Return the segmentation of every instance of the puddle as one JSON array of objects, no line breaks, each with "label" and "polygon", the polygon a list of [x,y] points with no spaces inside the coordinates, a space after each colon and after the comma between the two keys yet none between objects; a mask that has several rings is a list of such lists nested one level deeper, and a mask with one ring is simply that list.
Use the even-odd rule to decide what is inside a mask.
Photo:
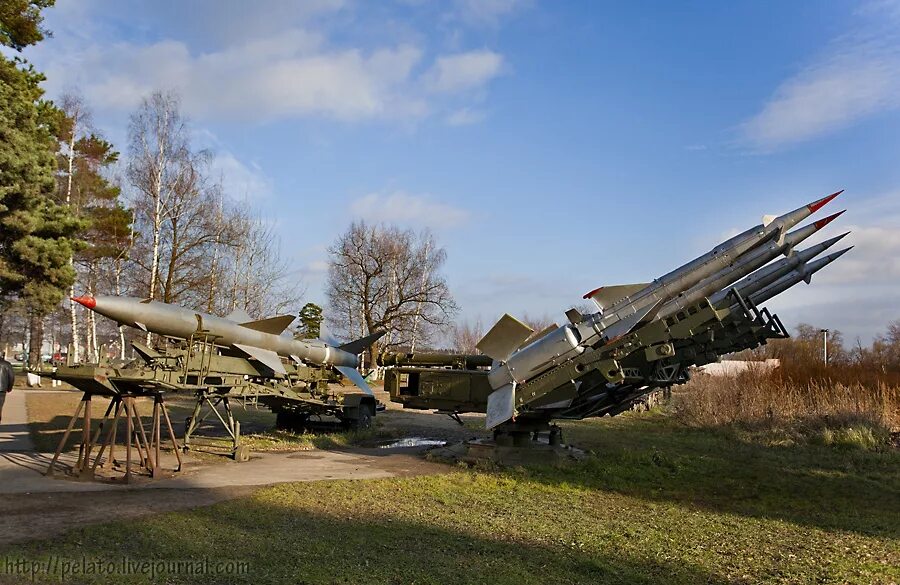
[{"label": "puddle", "polygon": [[396,448],[430,447],[435,447],[447,445],[447,441],[442,440],[430,439],[422,437],[408,437],[398,440],[392,441],[379,445],[379,448],[385,449]]}]

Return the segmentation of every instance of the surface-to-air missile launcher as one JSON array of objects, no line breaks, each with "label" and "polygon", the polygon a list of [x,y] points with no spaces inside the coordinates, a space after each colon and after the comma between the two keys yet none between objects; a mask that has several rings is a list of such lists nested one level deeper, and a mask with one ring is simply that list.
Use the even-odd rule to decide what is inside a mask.
[{"label": "surface-to-air missile launcher", "polygon": [[261,405],[276,413],[276,428],[302,431],[310,421],[332,420],[347,428],[369,428],[379,406],[373,396],[353,386],[347,387],[337,384],[338,378],[331,367],[285,361],[282,365],[285,372],[276,374],[265,365],[242,356],[229,355],[203,335],[195,335],[183,341],[162,343],[153,348],[138,342],[132,343],[137,358],[127,362],[112,362],[105,359],[96,364],[67,364],[58,366],[51,375],[83,391],[86,396],[99,395],[113,398],[178,396],[195,397],[194,410],[185,422],[183,445],[186,450],[196,443],[195,434],[199,427],[211,417],[213,422],[217,419],[226,433],[230,451],[236,460],[246,460],[250,453],[241,441],[240,423],[232,416],[231,401],[240,399],[244,404]]},{"label": "surface-to-air missile launcher", "polygon": [[[349,429],[369,427],[379,407],[370,388],[357,370],[359,355],[384,333],[375,332],[363,338],[343,344],[331,339],[297,339],[286,332],[295,316],[281,315],[264,319],[254,319],[238,308],[225,318],[154,300],[120,296],[81,296],[72,299],[87,308],[119,323],[157,335],[160,340],[181,340],[175,343],[164,342],[154,348],[138,343],[131,344],[139,358],[124,364],[67,364],[56,369],[52,376],[82,390],[86,396],[73,419],[73,423],[83,409],[85,416],[84,429],[90,426],[90,397],[96,394],[113,398],[104,420],[114,411],[114,428],[121,409],[129,422],[133,418],[140,435],[145,433],[132,398],[151,395],[155,405],[150,440],[143,443],[146,451],[151,444],[158,450],[162,416],[169,422],[163,396],[167,394],[194,394],[196,399],[192,415],[186,421],[183,447],[190,448],[195,431],[212,414],[218,419],[231,441],[230,449],[236,460],[245,460],[250,454],[240,440],[240,425],[232,416],[230,400],[237,398],[266,406],[276,413],[276,425],[282,429],[302,430],[311,419],[331,417]],[[355,390],[334,390],[335,370],[355,384]],[[85,430],[81,451],[90,453],[93,441]],[[72,429],[71,424],[60,446],[60,451]],[[79,457],[82,472],[88,460]]]},{"label": "surface-to-air missile launcher", "polygon": [[378,363],[387,368],[384,385],[392,400],[410,408],[439,410],[452,416],[468,412],[483,412],[498,445],[525,445],[540,432],[550,430],[550,443],[559,442],[558,432],[550,421],[619,414],[648,393],[688,381],[691,367],[718,361],[719,356],[755,347],[788,335],[778,317],[757,306],[804,280],[809,283],[813,274],[845,253],[850,248],[812,260],[847,234],[828,240],[799,252],[794,247],[836,218],[840,213],[789,232],[787,231],[836,197],[837,193],[778,217],[765,217],[762,224],[733,237],[702,256],[649,283],[603,287],[586,294],[599,311],[585,316],[573,308],[565,313],[569,323],[536,332],[510,315],[504,315],[476,346],[485,355],[381,354]]}]

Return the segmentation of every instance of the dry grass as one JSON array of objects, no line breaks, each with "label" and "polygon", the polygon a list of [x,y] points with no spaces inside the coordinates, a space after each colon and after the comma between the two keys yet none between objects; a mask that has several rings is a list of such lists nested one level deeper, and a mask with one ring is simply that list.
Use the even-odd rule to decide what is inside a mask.
[{"label": "dry grass", "polygon": [[749,370],[734,378],[698,376],[674,393],[673,404],[680,419],[690,425],[706,427],[734,427],[745,431],[762,432],[771,443],[790,443],[800,440],[843,446],[871,448],[888,443],[891,439],[891,433],[900,430],[900,386],[874,376],[854,378],[854,372],[833,368],[829,370],[787,366],[771,372]]}]

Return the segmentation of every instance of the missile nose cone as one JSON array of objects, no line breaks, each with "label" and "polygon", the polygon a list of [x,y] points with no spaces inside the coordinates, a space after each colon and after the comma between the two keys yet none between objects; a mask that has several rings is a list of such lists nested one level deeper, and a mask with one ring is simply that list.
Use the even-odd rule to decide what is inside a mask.
[{"label": "missile nose cone", "polygon": [[807,205],[807,207],[812,214],[842,193],[845,190],[841,190],[828,196],[813,202]]},{"label": "missile nose cone", "polygon": [[817,221],[813,224],[815,227],[816,231],[820,230],[841,215],[847,211],[843,210],[830,216]]},{"label": "missile nose cone", "polygon": [[72,300],[92,310],[96,307],[96,298],[89,296],[85,295],[78,297],[71,297],[71,301]]},{"label": "missile nose cone", "polygon": [[834,254],[830,255],[833,256],[835,260],[836,259],[853,249],[856,246],[851,246],[849,247],[834,253]]}]

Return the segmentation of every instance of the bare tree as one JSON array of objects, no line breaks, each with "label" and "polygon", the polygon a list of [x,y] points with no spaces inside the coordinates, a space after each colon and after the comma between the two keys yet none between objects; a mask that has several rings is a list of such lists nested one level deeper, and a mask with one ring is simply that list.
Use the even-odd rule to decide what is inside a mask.
[{"label": "bare tree", "polygon": [[245,205],[227,212],[226,223],[231,227],[223,233],[222,242],[227,242],[218,258],[219,292],[215,296],[220,297],[219,309],[226,313],[239,308],[252,316],[261,317],[296,310],[305,291],[297,276],[291,272],[288,262],[281,257],[280,242],[271,223],[258,216],[252,209]]},{"label": "bare tree", "polygon": [[135,206],[138,213],[137,220],[141,226],[149,229],[150,244],[148,295],[152,300],[157,295],[163,225],[170,216],[172,203],[176,194],[191,189],[184,184],[195,178],[186,124],[181,115],[179,99],[174,94],[157,91],[143,101],[140,107],[131,117],[129,128],[130,149],[127,175],[131,184],[137,191],[139,196],[135,198]]},{"label": "bare tree", "polygon": [[458,309],[440,272],[446,257],[444,249],[437,246],[432,235],[427,230],[417,235],[412,231],[384,225],[369,225],[364,222],[355,222],[329,249],[330,260],[327,289],[330,311],[329,322],[350,337],[386,329],[389,335],[384,344],[388,346],[413,346],[418,342],[428,340],[434,332],[447,326]]},{"label": "bare tree", "polygon": [[451,339],[455,350],[460,353],[469,354],[473,354],[478,353],[476,345],[484,335],[485,331],[483,324],[480,318],[473,322],[463,321],[455,324],[452,329]]},{"label": "bare tree", "polygon": [[522,322],[527,325],[537,333],[538,333],[555,324],[546,314],[539,317],[532,317],[526,312],[521,319]]},{"label": "bare tree", "polygon": [[[76,155],[75,144],[78,138],[89,125],[90,119],[80,95],[73,93],[67,93],[61,98],[60,106],[66,117],[67,123],[60,137],[64,145],[61,153],[65,158],[65,174],[60,186],[64,188],[64,194],[62,198],[66,205],[71,207],[74,175],[74,168]],[[75,283],[70,287],[69,312],[73,352],[74,361],[80,361],[80,349],[76,303],[72,298],[75,297]],[[74,257],[70,257],[70,264],[74,265]]]}]

